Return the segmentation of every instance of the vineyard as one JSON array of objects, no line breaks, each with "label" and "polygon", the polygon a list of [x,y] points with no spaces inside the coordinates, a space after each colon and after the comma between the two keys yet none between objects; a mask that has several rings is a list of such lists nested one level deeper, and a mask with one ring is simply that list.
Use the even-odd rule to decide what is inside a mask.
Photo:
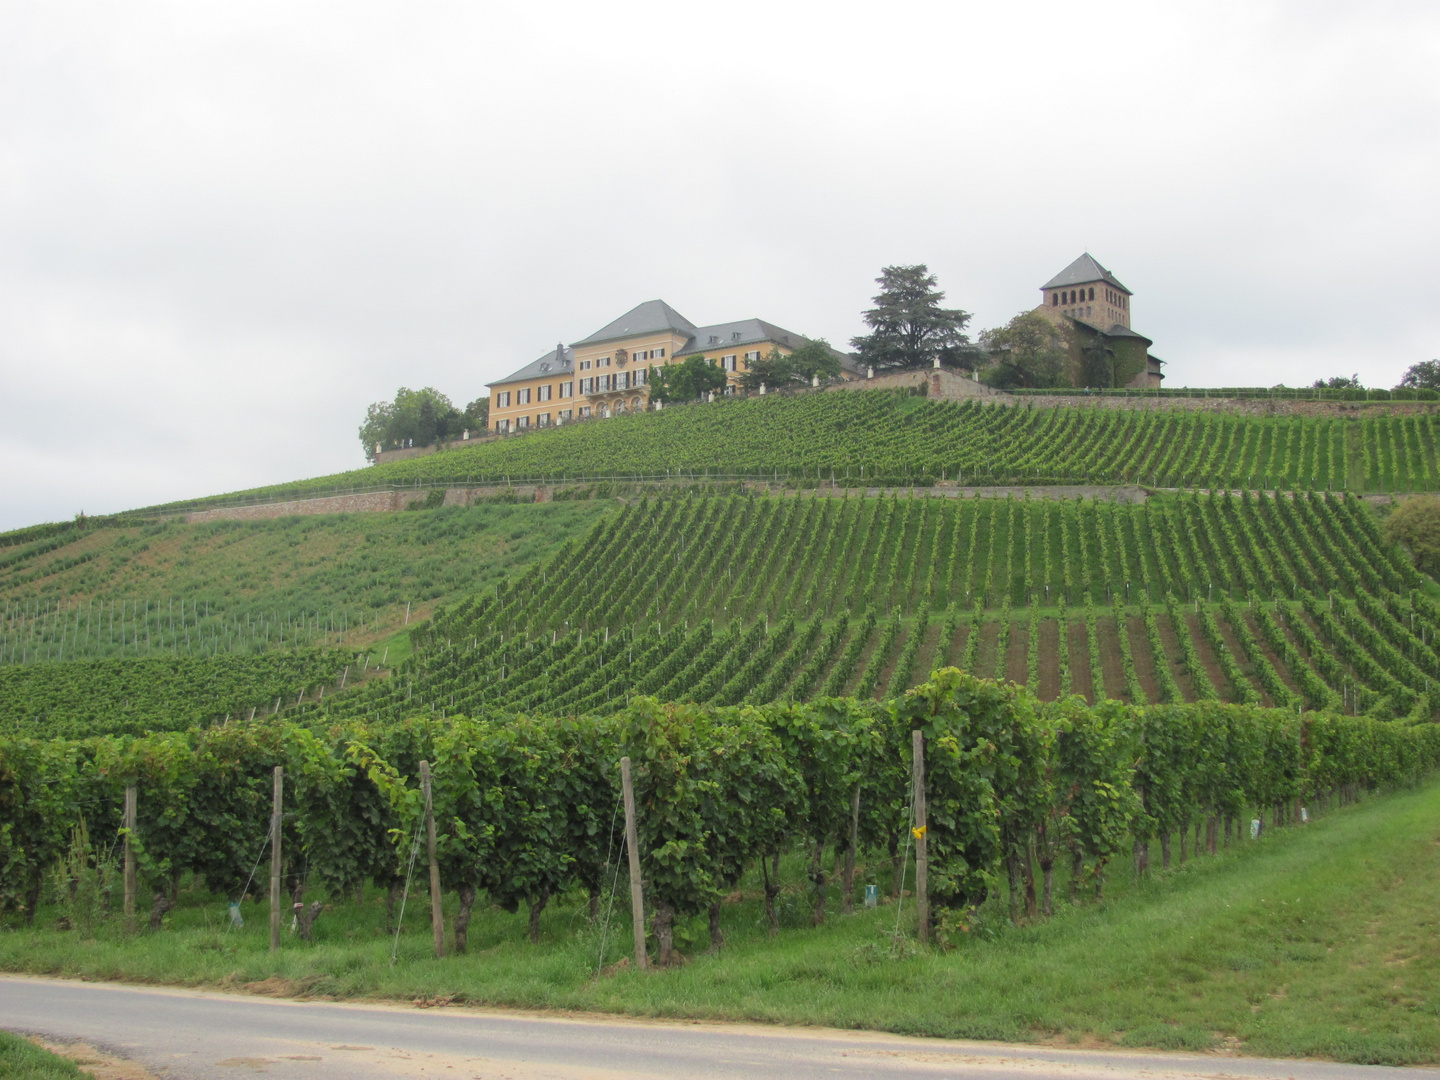
[{"label": "vineyard", "polygon": [[[135,846],[142,873],[156,891],[152,926],[161,928],[172,881],[201,874],[209,891],[236,904],[248,893],[271,834],[270,799],[273,767],[284,768],[283,869],[304,940],[324,909],[316,894],[341,903],[372,883],[393,895],[410,880],[425,810],[419,762],[430,763],[440,888],[460,897],[452,929],[456,951],[465,952],[468,917],[479,892],[507,910],[528,906],[532,935],[549,900],[576,890],[592,898],[592,916],[624,863],[617,761],[634,762],[638,854],[660,962],[670,961],[676,920],[710,911],[713,932],[721,899],[753,871],[764,880],[771,930],[777,929],[768,868],[786,853],[806,856],[816,924],[827,918],[833,854],[845,911],[854,899],[856,853],[878,853],[896,898],[909,879],[916,808],[911,761],[912,731],[924,746],[928,887],[941,940],[960,931],[1008,879],[1012,915],[1050,916],[1057,863],[1066,867],[1071,900],[1103,894],[1106,864],[1127,850],[1143,873],[1155,843],[1160,867],[1240,840],[1244,821],[1276,826],[1375,789],[1414,782],[1440,765],[1440,729],[1210,703],[1137,709],[1115,703],[1041,705],[1025,689],[945,669],[921,687],[886,704],[845,698],[751,709],[664,704],[642,697],[611,719],[447,718],[315,729],[284,723],[244,723],[137,739],[0,739],[0,802],[8,817],[0,841],[0,902],[23,913],[36,911],[49,870],[88,836],[115,836],[125,786],[136,788]],[[89,850],[75,863],[81,879],[98,865]]]},{"label": "vineyard", "polygon": [[880,391],[734,399],[569,425],[327,477],[232,494],[227,500],[277,498],[387,485],[457,485],[611,477],[720,476],[779,480],[800,486],[833,483],[849,486],[927,485],[940,481],[986,484],[1132,483],[1163,487],[1370,492],[1440,490],[1440,421],[1434,413],[1346,418],[1202,412],[958,404]]},{"label": "vineyard", "polygon": [[159,730],[182,730],[192,726],[274,712],[297,703],[310,691],[323,701],[324,686],[343,686],[353,668],[355,683],[362,678],[353,653],[338,650],[296,649],[249,656],[209,656],[187,655],[0,666],[0,732],[44,732],[53,736],[76,737],[94,734],[138,734]]},{"label": "vineyard", "polygon": [[1434,714],[1440,610],[1432,582],[1382,542],[1370,514],[1354,497],[1246,495],[1157,496],[1140,505],[1078,500],[697,496],[632,502],[517,578],[446,608],[413,634],[417,652],[389,679],[328,703],[327,716],[396,720],[419,713],[476,714],[487,709],[575,713],[614,711],[636,694],[722,705],[808,699],[818,695],[894,696],[944,664],[1024,684],[1045,701],[1078,692],[1093,703],[1107,697],[1138,704],[1218,701],[1396,717]]},{"label": "vineyard", "polygon": [[547,556],[564,540],[584,533],[611,505],[596,499],[544,507],[500,505],[411,514],[308,517],[249,522],[226,521],[191,525],[173,521],[123,528],[69,529],[0,551],[0,664],[156,656],[248,656],[275,649],[360,647],[404,629],[409,613],[428,612],[436,602],[467,595]]}]

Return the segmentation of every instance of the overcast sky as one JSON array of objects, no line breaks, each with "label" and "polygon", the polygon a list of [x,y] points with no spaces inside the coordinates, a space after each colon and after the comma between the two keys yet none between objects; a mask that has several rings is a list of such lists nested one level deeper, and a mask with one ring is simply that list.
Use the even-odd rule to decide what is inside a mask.
[{"label": "overcast sky", "polygon": [[756,316],[842,346],[857,332],[881,265],[926,262],[978,331],[1037,304],[1039,285],[1087,249],[1134,291],[1134,327],[1154,339],[1170,385],[1293,385],[1356,371],[1368,385],[1392,386],[1406,367],[1440,352],[1440,3],[1214,0],[1203,3],[789,3],[317,3],[0,1],[0,529],[315,475],[364,464],[355,432],[368,403],[431,384],[461,404],[486,392],[483,384],[657,296],[699,324]]}]

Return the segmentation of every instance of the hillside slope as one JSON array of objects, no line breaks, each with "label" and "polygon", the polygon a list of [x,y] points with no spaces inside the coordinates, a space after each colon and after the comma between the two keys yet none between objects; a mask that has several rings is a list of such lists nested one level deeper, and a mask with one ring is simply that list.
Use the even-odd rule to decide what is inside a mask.
[{"label": "hillside slope", "polygon": [[1047,700],[1073,692],[1144,702],[1220,700],[1391,716],[1432,713],[1431,683],[1440,677],[1434,642],[1440,623],[1435,584],[1382,545],[1370,514],[1353,496],[1183,496],[1157,497],[1140,506],[1085,501],[720,497],[648,500],[623,507],[590,534],[496,591],[442,610],[396,678],[331,702],[330,714],[398,717],[420,711],[475,713],[486,708],[581,712],[613,708],[635,693],[724,704],[840,694],[868,697],[897,693],[942,662],[1026,684]]},{"label": "hillside slope", "polygon": [[1440,423],[1434,413],[1346,418],[1155,410],[1010,407],[931,401],[905,394],[877,391],[738,399],[566,425],[360,470],[232,494],[226,498],[272,498],[378,485],[480,484],[516,480],[705,474],[861,485],[923,484],[960,477],[967,483],[1141,483],[1166,487],[1210,487],[1297,490],[1407,491],[1440,489]]}]

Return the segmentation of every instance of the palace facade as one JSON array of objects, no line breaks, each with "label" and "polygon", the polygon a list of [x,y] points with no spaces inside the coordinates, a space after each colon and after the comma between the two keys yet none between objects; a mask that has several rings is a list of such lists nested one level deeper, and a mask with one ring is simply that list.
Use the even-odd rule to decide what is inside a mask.
[{"label": "palace facade", "polygon": [[[749,319],[698,327],[662,300],[651,300],[639,305],[588,336],[567,346],[563,344],[503,379],[490,384],[490,430],[502,433],[537,427],[547,427],[581,418],[610,416],[645,409],[649,402],[648,383],[650,369],[699,355],[727,372],[726,394],[733,393],[743,372],[773,349],[785,356],[809,342],[808,338],[761,319]],[[853,362],[846,357],[847,376],[853,376]]]}]

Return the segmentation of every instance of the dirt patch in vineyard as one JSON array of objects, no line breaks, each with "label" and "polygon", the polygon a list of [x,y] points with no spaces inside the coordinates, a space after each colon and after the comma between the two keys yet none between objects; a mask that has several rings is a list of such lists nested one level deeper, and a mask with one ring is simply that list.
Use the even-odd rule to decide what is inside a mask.
[{"label": "dirt patch in vineyard", "polygon": [[[894,674],[901,654],[910,636],[914,631],[914,627],[904,626],[891,645],[888,655],[884,657],[873,657],[874,662],[880,663],[880,672],[873,697],[884,697],[887,693],[890,681]],[[915,670],[919,670],[918,661]]]},{"label": "dirt patch in vineyard", "polygon": [[1103,691],[1107,696],[1124,701],[1124,677],[1119,648],[1119,641],[1114,616],[1101,618],[1096,619],[1098,641],[1101,657],[1104,682]]},{"label": "dirt patch in vineyard", "polygon": [[1040,698],[1047,701],[1056,700],[1060,695],[1059,637],[1060,630],[1058,620],[1046,619],[1039,623],[1039,680],[1038,693]]},{"label": "dirt patch in vineyard", "polygon": [[1026,623],[1017,621],[1013,624],[1006,661],[1006,678],[1023,685],[1028,681],[1028,627]]},{"label": "dirt patch in vineyard", "polygon": [[1220,629],[1222,640],[1243,671],[1249,683],[1260,697],[1262,704],[1266,707],[1275,707],[1275,701],[1260,683],[1253,671],[1253,666],[1246,655],[1229,621],[1217,612],[1216,621]]},{"label": "dirt patch in vineyard", "polygon": [[1154,660],[1145,629],[1144,621],[1140,616],[1130,615],[1126,620],[1129,637],[1136,674],[1146,695],[1148,703],[1158,703],[1161,699]]},{"label": "dirt patch in vineyard", "polygon": [[1091,676],[1090,662],[1085,623],[1078,620],[1069,624],[1066,630],[1068,637],[1070,670],[1073,691],[1084,696],[1092,705],[1096,699]]},{"label": "dirt patch in vineyard", "polygon": [[1284,684],[1299,696],[1303,695],[1293,673],[1283,662],[1270,645],[1261,632],[1258,624],[1250,612],[1244,612],[1243,616],[1264,657],[1270,662]]},{"label": "dirt patch in vineyard", "polygon": [[1183,663],[1183,650],[1168,615],[1157,615],[1161,641],[1165,652],[1165,657],[1171,673],[1179,687],[1184,698],[1188,703],[1197,699],[1192,678]]},{"label": "dirt patch in vineyard", "polygon": [[982,623],[975,630],[980,636],[974,674],[984,677],[988,677],[994,674],[1000,623],[987,621]]},{"label": "dirt patch in vineyard", "polygon": [[1184,617],[1203,668],[1221,699],[1225,701],[1233,701],[1233,691],[1220,666],[1210,644],[1203,635],[1197,614],[1191,612]]},{"label": "dirt patch in vineyard", "polygon": [[918,652],[914,669],[912,673],[912,682],[919,682],[940,666],[944,658],[940,653],[942,626],[939,620],[932,622],[927,628],[925,638]]}]

